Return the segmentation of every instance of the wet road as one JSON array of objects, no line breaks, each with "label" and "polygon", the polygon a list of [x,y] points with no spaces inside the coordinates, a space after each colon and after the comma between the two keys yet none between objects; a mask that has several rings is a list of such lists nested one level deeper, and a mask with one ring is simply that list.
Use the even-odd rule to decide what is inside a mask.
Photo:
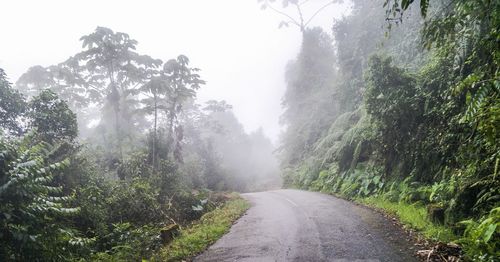
[{"label": "wet road", "polygon": [[193,260],[198,262],[207,261],[312,261],[418,261],[413,256],[412,245],[406,239],[404,233],[383,216],[371,210],[331,196],[319,193],[296,190],[279,190],[265,192],[242,194],[253,204],[247,213],[234,224],[229,233],[224,236],[206,251]]}]

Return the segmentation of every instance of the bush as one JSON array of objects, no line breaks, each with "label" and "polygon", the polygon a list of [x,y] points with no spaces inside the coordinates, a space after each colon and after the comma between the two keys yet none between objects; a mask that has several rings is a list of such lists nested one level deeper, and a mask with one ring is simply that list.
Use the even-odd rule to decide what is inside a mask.
[{"label": "bush", "polygon": [[42,258],[48,260],[67,260],[76,255],[87,252],[85,247],[91,240],[78,237],[78,231],[71,229],[65,221],[66,217],[76,213],[80,209],[67,207],[71,198],[62,194],[62,188],[57,186],[52,183],[54,172],[64,170],[68,164],[67,160],[59,162],[48,162],[48,156],[53,147],[42,142],[31,147],[29,136],[21,142],[0,139],[0,203],[0,244],[0,260],[20,260],[29,261],[38,260]]},{"label": "bush", "polygon": [[106,200],[106,204],[113,213],[113,215],[110,219],[110,222],[115,223],[126,221],[134,224],[141,225],[152,223],[158,223],[166,220],[164,209],[158,200],[159,198],[159,189],[153,187],[146,179],[136,178],[131,181],[117,181],[111,184],[112,187],[109,196]]},{"label": "bush", "polygon": [[158,250],[162,245],[160,234],[160,227],[151,225],[146,225],[135,227],[130,223],[125,222],[123,223],[117,223],[112,225],[112,229],[110,233],[103,237],[102,241],[108,244],[110,248],[104,252],[100,252],[96,253],[92,256],[92,260],[97,261],[141,261],[142,259],[151,257],[155,250]]},{"label": "bush", "polygon": [[463,245],[467,255],[471,259],[477,261],[496,261],[500,256],[500,206],[491,210],[490,213],[478,222],[471,220],[462,221],[461,224],[466,225],[466,228],[464,236],[460,241]]}]

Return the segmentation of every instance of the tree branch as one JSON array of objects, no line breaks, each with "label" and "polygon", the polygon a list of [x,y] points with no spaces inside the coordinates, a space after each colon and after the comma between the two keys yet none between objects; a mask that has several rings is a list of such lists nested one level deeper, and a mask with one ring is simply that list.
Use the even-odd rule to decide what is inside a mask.
[{"label": "tree branch", "polygon": [[310,1],[311,0],[305,0],[298,5],[301,6]]},{"label": "tree branch", "polygon": [[305,28],[310,22],[311,22],[314,17],[324,9],[330,5],[334,4],[334,3],[338,1],[334,0],[332,1],[331,1],[320,8],[312,15],[304,25]]},{"label": "tree branch", "polygon": [[300,6],[299,4],[295,4],[298,12],[299,13],[300,21],[300,27],[301,31],[304,31],[305,27],[302,11],[301,12]]},{"label": "tree branch", "polygon": [[294,18],[287,14],[275,8],[267,1],[266,0],[266,5],[272,10],[277,13],[288,18],[291,22],[300,28],[301,28],[301,26]]}]

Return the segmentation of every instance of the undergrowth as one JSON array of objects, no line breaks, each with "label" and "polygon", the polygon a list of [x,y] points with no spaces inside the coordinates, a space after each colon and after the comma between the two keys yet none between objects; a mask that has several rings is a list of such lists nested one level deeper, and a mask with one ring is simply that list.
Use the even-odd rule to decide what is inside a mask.
[{"label": "undergrowth", "polygon": [[456,209],[462,204],[456,200],[458,176],[452,176],[439,182],[428,185],[411,181],[411,177],[401,181],[387,181],[380,175],[380,171],[376,168],[359,163],[356,168],[345,172],[339,172],[337,165],[331,165],[328,170],[323,170],[307,185],[299,183],[294,185],[299,188],[332,194],[383,210],[397,217],[406,227],[414,230],[427,239],[436,242],[453,242],[461,245],[464,252],[464,260],[469,261],[496,261],[500,256],[499,248],[500,244],[500,207],[494,205],[489,213],[485,213],[467,220],[457,218]]},{"label": "undergrowth", "polygon": [[449,242],[458,240],[458,236],[454,234],[450,228],[442,225],[437,225],[430,220],[426,207],[418,203],[410,204],[403,202],[394,202],[389,200],[383,196],[377,195],[359,199],[359,202],[376,208],[382,209],[398,217],[401,222],[411,228],[423,234],[427,238],[436,241]]},{"label": "undergrowth", "polygon": [[163,248],[158,256],[153,259],[153,261],[180,261],[194,256],[205,250],[208,246],[212,244],[228,231],[234,221],[240,217],[251,205],[245,200],[238,196],[229,201],[221,207],[205,214],[200,219],[190,226],[181,230],[180,236],[176,238],[168,245]]}]

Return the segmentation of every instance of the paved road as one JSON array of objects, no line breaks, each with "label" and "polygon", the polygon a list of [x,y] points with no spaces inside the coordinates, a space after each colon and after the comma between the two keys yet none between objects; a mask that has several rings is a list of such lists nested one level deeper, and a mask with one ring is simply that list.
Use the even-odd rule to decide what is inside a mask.
[{"label": "paved road", "polygon": [[234,224],[229,233],[224,236],[205,252],[193,260],[198,262],[213,261],[298,261],[302,262],[329,261],[418,261],[412,256],[414,252],[411,244],[405,239],[405,235],[402,231],[381,215],[368,209],[334,197],[319,193],[296,190],[279,190],[273,191],[244,194],[243,196],[251,202],[252,206],[243,217]]}]

